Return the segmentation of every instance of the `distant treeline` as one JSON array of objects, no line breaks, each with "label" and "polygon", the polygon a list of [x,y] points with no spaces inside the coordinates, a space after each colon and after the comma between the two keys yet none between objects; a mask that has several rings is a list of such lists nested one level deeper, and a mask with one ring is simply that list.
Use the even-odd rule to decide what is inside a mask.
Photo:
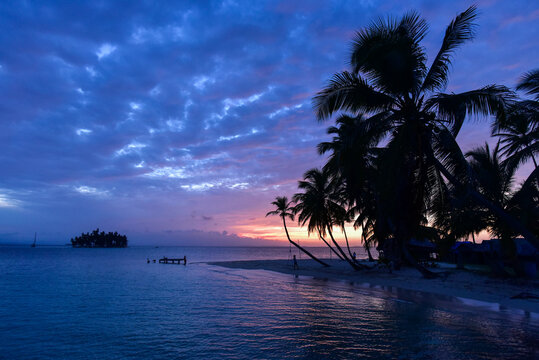
[{"label": "distant treeline", "polygon": [[116,232],[112,233],[99,232],[99,228],[90,233],[83,233],[79,236],[71,239],[71,243],[73,247],[100,248],[120,248],[127,247],[127,238],[125,235],[121,235]]}]

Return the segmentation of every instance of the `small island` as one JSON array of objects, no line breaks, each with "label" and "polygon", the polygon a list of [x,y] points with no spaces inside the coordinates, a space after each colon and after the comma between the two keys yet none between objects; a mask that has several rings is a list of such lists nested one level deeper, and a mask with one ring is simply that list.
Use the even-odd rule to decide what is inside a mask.
[{"label": "small island", "polygon": [[71,239],[72,247],[77,248],[123,248],[127,247],[127,237],[116,232],[112,233],[113,232],[106,233],[103,231],[99,232],[99,227],[91,233],[83,233],[79,236]]}]

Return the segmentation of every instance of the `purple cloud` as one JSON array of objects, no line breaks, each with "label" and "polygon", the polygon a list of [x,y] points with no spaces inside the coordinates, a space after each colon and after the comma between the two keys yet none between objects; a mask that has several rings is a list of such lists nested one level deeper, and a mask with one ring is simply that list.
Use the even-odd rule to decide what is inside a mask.
[{"label": "purple cloud", "polygon": [[[71,235],[97,227],[132,233],[138,243],[172,241],[173,235],[196,229],[199,242],[218,240],[231,244],[243,243],[242,238],[221,232],[238,233],[241,223],[254,217],[264,224],[277,221],[262,219],[273,196],[293,194],[297,180],[307,169],[324,163],[315,151],[316,144],[327,139],[325,128],[331,124],[315,122],[310,100],[332,74],[346,68],[350,40],[356,30],[380,16],[399,16],[411,9],[419,10],[432,26],[425,42],[431,59],[438,49],[447,23],[469,3],[415,1],[404,6],[401,2],[345,1],[256,2],[240,1],[168,2],[155,7],[147,3],[28,1],[0,4],[0,106],[2,129],[0,136],[0,229],[0,242],[25,240],[35,231],[42,232],[51,243],[64,243]],[[479,1],[480,14],[477,39],[457,52],[448,91],[463,91],[492,83],[513,86],[522,73],[536,67],[539,50],[538,4],[526,1],[511,2]],[[486,141],[490,132],[488,121],[466,125],[459,140],[465,150]],[[176,238],[179,244],[186,242],[184,234]]]}]

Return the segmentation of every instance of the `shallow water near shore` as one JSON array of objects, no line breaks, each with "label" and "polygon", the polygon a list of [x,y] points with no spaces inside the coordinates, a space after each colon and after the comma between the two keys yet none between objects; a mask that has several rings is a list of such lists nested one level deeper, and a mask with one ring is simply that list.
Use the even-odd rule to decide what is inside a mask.
[{"label": "shallow water near shore", "polygon": [[[458,306],[454,308],[433,298],[417,301],[412,297],[352,284],[293,276],[258,270],[227,269],[202,263],[208,261],[270,259],[286,259],[289,255],[288,248],[153,248],[135,247],[124,249],[75,249],[59,247],[0,247],[0,358],[35,359],[149,359],[166,357],[215,359],[290,358],[400,358],[404,359],[539,358],[539,320],[533,316],[516,315],[509,311],[488,311],[479,307]],[[146,263],[146,259],[157,259],[162,256],[179,257],[188,257],[188,266]],[[320,255],[328,256],[327,251],[319,249]]]}]

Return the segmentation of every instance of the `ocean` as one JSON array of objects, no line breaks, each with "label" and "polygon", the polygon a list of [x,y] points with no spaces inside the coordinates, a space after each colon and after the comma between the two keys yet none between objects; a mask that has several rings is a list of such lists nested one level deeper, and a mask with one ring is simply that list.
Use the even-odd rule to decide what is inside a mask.
[{"label": "ocean", "polygon": [[[133,247],[122,249],[74,249],[67,247],[0,247],[0,359],[252,359],[348,359],[352,358],[381,359],[539,359],[539,319],[535,315],[506,310],[492,311],[472,306],[452,307],[434,297],[415,302],[379,288],[373,289],[357,284],[274,273],[269,271],[228,269],[203,263],[209,261],[268,259],[286,259],[290,257],[289,248]],[[186,255],[188,266],[146,263],[163,256],[179,257]],[[320,255],[330,256],[326,249],[314,249]]]}]

